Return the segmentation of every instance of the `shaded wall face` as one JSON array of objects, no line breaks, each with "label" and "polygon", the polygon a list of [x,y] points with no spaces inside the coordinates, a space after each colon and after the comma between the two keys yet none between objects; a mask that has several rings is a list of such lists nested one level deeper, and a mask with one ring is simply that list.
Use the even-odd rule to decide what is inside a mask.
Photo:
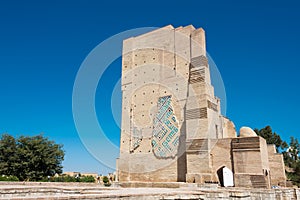
[{"label": "shaded wall face", "polygon": [[[177,162],[176,161],[172,163],[171,164],[164,167],[158,166],[159,170],[146,172],[148,171],[146,169],[144,173],[135,173],[135,171],[134,170],[140,167],[144,167],[144,165],[140,165],[136,164],[135,166],[131,166],[132,171],[130,173],[130,181],[134,181],[151,182],[177,182],[177,170],[178,170],[177,166]],[[140,169],[136,170],[138,171],[142,170]]]},{"label": "shaded wall face", "polygon": [[261,153],[262,167],[265,170],[270,170],[268,156],[268,149],[267,144],[265,139],[261,137],[259,137],[260,139],[260,149]]},{"label": "shaded wall face", "polygon": [[218,171],[221,172],[223,167],[226,167],[232,171],[233,171],[233,165],[232,167],[233,162],[231,152],[231,139],[229,138],[227,139],[222,139],[216,140],[216,142],[211,152],[212,156],[212,161],[213,165],[212,169],[213,173],[213,181],[217,181],[220,182],[220,175],[217,174]]},{"label": "shaded wall face", "polygon": [[237,137],[236,129],[234,123],[228,119],[224,117],[222,117],[223,127],[223,138],[233,138]]},{"label": "shaded wall face", "polygon": [[268,150],[268,158],[270,170],[270,176],[271,186],[286,186],[286,182],[285,167],[283,159],[283,155],[276,152],[275,145],[269,145],[267,146]]},{"label": "shaded wall face", "polygon": [[234,169],[235,185],[239,187],[270,188],[269,168],[268,159],[268,152],[266,146],[266,142],[263,138],[256,136],[258,137],[241,137],[232,139],[232,153],[233,157]]},{"label": "shaded wall face", "polygon": [[261,154],[261,146],[260,142],[261,142],[259,137],[246,137],[244,138],[236,138],[232,140],[232,147],[234,166],[235,173],[239,173],[258,174],[263,174],[263,162]]}]

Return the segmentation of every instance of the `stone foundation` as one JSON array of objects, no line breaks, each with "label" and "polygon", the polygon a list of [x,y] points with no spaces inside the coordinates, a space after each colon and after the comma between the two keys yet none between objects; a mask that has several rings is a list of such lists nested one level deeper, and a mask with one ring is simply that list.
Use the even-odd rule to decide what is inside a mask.
[{"label": "stone foundation", "polygon": [[[102,187],[97,184],[65,183],[23,183],[0,182],[0,199],[7,199],[18,200],[25,199],[29,200],[64,199],[112,199],[133,200],[137,200],[141,199],[146,200],[169,199],[186,199],[211,200],[215,199],[232,200],[238,199],[241,200],[254,200],[269,199],[291,200],[300,199],[299,189],[288,188],[272,189],[227,188],[220,188],[215,184],[190,184],[174,182],[176,183],[150,183],[141,183],[143,182],[128,184],[130,183],[114,185],[114,187]],[[122,188],[125,186],[133,186],[137,188]],[[150,186],[147,188],[144,186]]]}]

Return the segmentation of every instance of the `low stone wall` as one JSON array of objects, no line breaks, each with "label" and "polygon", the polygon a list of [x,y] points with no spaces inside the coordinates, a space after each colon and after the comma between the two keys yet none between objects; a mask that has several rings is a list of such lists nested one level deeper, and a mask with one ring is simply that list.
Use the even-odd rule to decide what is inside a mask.
[{"label": "low stone wall", "polygon": [[98,186],[101,184],[94,183],[90,183],[72,182],[14,182],[4,181],[0,181],[0,188],[1,186],[10,185],[14,185],[18,186],[18,185],[35,186]]},{"label": "low stone wall", "polygon": [[0,182],[0,199],[6,199],[19,200],[24,199],[28,200],[65,199],[110,199],[133,200],[137,200],[141,199],[146,200],[169,199],[185,199],[212,200],[216,199],[231,200],[267,200],[271,199],[288,200],[293,200],[300,199],[300,193],[299,189],[288,188],[272,189],[260,189],[238,188],[218,188],[214,185],[182,184],[174,184],[173,187],[164,187],[167,185],[159,185],[165,188],[155,188],[154,186],[159,186],[154,183],[153,182],[152,187],[144,188],[103,187],[98,184],[74,183],[22,183]]}]

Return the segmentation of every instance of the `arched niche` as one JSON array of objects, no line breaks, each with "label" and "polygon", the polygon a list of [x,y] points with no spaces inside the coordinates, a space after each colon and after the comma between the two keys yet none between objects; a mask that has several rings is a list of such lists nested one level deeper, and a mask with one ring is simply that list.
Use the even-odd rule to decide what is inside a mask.
[{"label": "arched niche", "polygon": [[224,166],[222,167],[217,170],[217,174],[219,179],[220,185],[223,187],[233,187],[234,185],[233,172],[228,168]]}]

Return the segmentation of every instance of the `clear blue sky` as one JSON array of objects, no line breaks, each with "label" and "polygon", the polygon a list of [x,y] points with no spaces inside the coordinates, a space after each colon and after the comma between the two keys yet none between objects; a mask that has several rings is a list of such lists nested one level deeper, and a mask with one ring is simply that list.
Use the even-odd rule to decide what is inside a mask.
[{"label": "clear blue sky", "polygon": [[[90,155],[80,141],[73,121],[72,110],[72,93],[74,81],[81,64],[90,51],[107,38],[125,30],[141,27],[160,27],[170,24],[177,26],[192,24],[196,27],[204,27],[207,35],[207,49],[220,70],[227,93],[227,116],[235,122],[237,129],[244,125],[254,128],[260,128],[269,125],[287,141],[291,135],[300,138],[300,106],[300,79],[298,78],[300,70],[300,2],[296,0],[278,1],[261,1],[257,0],[247,1],[137,1],[47,1],[18,1],[0,1],[0,133],[7,132],[14,135],[26,134],[31,135],[43,132],[51,139],[63,144],[66,154],[64,165],[64,171],[74,171],[107,173],[109,170]],[[119,142],[119,131],[107,107],[113,86],[120,76],[120,59],[112,64],[101,81],[107,89],[96,96],[96,107],[100,123],[105,124],[104,129],[112,133],[110,138],[117,146]],[[110,153],[103,147],[103,151]]]}]

